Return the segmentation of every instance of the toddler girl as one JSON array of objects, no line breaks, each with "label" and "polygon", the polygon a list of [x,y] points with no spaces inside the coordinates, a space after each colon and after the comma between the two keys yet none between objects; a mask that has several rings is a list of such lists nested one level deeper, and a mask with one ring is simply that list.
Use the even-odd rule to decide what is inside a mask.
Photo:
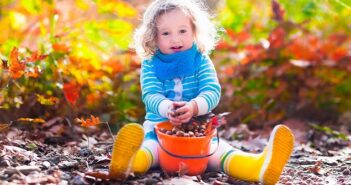
[{"label": "toddler girl", "polygon": [[[145,12],[142,24],[136,31],[134,40],[137,53],[143,59],[140,78],[142,93],[142,99],[145,105],[146,111],[145,121],[142,128],[139,124],[129,124],[123,127],[116,136],[115,146],[110,171],[112,176],[118,178],[126,178],[130,172],[139,173],[145,173],[152,167],[158,166],[158,153],[157,149],[158,143],[154,130],[155,124],[169,120],[174,125],[186,123],[194,116],[205,115],[217,106],[221,93],[221,89],[214,66],[207,54],[214,49],[217,38],[217,31],[202,3],[194,0],[154,0]],[[267,147],[259,154],[246,153],[235,149],[222,139],[216,153],[209,158],[208,170],[222,170],[230,176],[243,180],[261,182],[265,184],[275,184],[291,154],[293,147],[294,138],[291,132],[286,126],[278,125],[273,130]],[[211,147],[215,148],[217,144],[217,138],[213,138]],[[177,147],[187,147],[185,146],[173,146]]]}]

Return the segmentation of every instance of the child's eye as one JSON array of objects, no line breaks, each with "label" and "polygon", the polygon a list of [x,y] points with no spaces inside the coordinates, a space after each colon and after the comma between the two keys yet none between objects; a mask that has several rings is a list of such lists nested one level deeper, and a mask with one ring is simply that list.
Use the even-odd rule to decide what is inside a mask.
[{"label": "child's eye", "polygon": [[161,34],[165,36],[169,35],[169,32],[164,32]]},{"label": "child's eye", "polygon": [[186,33],[188,31],[184,29],[183,29],[179,31],[181,32],[179,33]]}]

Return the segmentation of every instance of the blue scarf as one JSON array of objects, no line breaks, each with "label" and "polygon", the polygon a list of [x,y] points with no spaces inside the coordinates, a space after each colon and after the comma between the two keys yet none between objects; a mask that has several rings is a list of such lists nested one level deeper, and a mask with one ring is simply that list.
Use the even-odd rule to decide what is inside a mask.
[{"label": "blue scarf", "polygon": [[161,50],[157,50],[155,54],[152,58],[152,60],[154,63],[154,68],[156,76],[162,81],[167,80],[171,80],[175,78],[185,78],[183,77],[194,75],[197,68],[200,63],[201,57],[202,54],[198,51],[197,47],[194,43],[193,45],[190,49],[183,51],[170,54],[164,54],[159,51]]}]

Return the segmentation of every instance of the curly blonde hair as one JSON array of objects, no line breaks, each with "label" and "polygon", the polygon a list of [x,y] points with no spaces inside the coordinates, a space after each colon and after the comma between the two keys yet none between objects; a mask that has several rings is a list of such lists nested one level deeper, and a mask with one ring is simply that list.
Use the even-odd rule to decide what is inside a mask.
[{"label": "curly blonde hair", "polygon": [[157,18],[166,12],[179,8],[181,10],[190,17],[194,30],[195,34],[195,42],[200,51],[207,54],[213,50],[215,46],[218,39],[218,33],[215,24],[211,21],[211,17],[207,10],[206,6],[202,1],[198,0],[154,0],[149,6],[144,13],[143,18],[141,25],[137,28],[134,34],[134,41],[133,46],[140,57],[144,59],[149,59],[153,55],[154,55],[157,49],[156,41],[157,29],[156,24]]}]

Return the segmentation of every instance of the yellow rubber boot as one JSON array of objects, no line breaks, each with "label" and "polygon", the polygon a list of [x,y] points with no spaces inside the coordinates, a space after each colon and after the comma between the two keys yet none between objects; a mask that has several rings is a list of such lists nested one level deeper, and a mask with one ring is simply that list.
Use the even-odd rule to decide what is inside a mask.
[{"label": "yellow rubber boot", "polygon": [[294,137],[292,133],[289,128],[283,125],[277,125],[273,130],[267,146],[261,154],[251,154],[239,151],[235,151],[230,154],[226,156],[222,159],[223,163],[223,169],[226,173],[235,178],[248,181],[262,182],[263,184],[267,184],[269,185],[274,184],[278,181],[284,167],[290,157],[293,150],[294,142]]},{"label": "yellow rubber boot", "polygon": [[152,164],[153,158],[152,160],[152,156],[150,153],[146,148],[141,148],[137,153],[134,159],[134,161],[132,167],[132,171],[137,174],[143,174],[149,170]]},{"label": "yellow rubber boot", "polygon": [[261,168],[264,161],[263,154],[253,154],[240,151],[235,151],[228,156],[228,159],[225,159],[224,166],[224,172],[233,177],[241,180],[257,182],[259,178],[259,173]]},{"label": "yellow rubber boot", "polygon": [[141,125],[135,123],[131,123],[124,126],[120,130],[116,136],[113,148],[112,153],[111,161],[109,169],[110,178],[122,180],[128,177],[131,168],[132,162],[134,159],[135,155],[141,146],[143,141],[144,135],[144,131]]}]

